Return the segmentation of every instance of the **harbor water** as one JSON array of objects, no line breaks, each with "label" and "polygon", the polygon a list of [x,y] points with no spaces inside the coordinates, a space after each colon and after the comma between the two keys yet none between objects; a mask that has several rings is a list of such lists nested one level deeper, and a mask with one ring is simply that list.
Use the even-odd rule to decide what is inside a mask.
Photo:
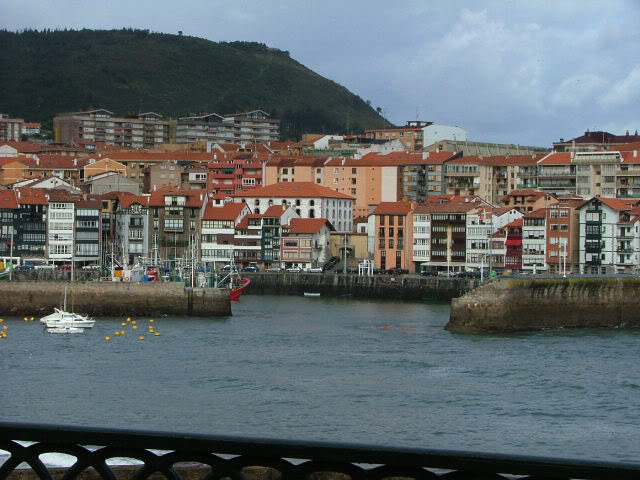
[{"label": "harbor water", "polygon": [[330,441],[634,462],[640,461],[640,331],[631,329],[593,330],[554,330],[525,334],[497,335],[459,335],[443,330],[449,314],[448,303],[380,301],[343,298],[244,295],[233,307],[233,316],[222,318],[135,318],[137,328],[122,318],[99,318],[94,328],[80,334],[50,335],[40,323],[5,317],[7,339],[0,339],[0,420],[5,421],[186,432],[300,440]]}]

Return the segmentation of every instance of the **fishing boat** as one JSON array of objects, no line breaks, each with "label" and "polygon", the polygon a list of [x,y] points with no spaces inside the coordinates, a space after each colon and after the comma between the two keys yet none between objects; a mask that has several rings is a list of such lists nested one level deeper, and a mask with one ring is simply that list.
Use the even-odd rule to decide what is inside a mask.
[{"label": "fishing boat", "polygon": [[230,301],[238,301],[244,290],[250,283],[250,279],[245,277],[238,277],[234,279],[230,282]]},{"label": "fishing boat", "polygon": [[84,332],[84,328],[75,327],[69,326],[56,326],[58,327],[49,328],[47,329],[48,333],[56,334],[77,333],[82,333]]},{"label": "fishing boat", "polygon": [[320,297],[320,293],[318,292],[304,292],[304,296],[307,297]]}]

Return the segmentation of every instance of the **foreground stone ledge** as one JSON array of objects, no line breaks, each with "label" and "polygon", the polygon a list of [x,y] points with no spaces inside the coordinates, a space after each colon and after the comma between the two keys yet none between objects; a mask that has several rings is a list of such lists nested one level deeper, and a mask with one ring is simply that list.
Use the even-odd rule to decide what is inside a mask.
[{"label": "foreground stone ledge", "polygon": [[578,278],[508,279],[496,281],[482,286],[452,301],[450,319],[445,328],[450,331],[459,333],[470,332],[513,332],[560,328],[619,328],[640,326],[640,279],[631,277],[605,278]]}]

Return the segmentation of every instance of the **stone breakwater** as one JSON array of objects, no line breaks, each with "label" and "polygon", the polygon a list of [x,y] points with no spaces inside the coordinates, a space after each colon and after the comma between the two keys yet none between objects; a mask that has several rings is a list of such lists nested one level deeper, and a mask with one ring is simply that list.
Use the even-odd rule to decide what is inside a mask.
[{"label": "stone breakwater", "polygon": [[453,332],[512,332],[559,328],[615,328],[640,326],[640,279],[628,277],[610,278],[578,278],[510,279],[499,280],[482,286],[452,301],[450,319],[445,328]]},{"label": "stone breakwater", "polygon": [[93,316],[158,316],[162,315],[214,317],[232,315],[228,289],[195,289],[185,288],[181,283],[139,283],[89,282],[14,282],[0,282],[0,316],[42,315],[52,313],[55,307],[61,307],[66,287],[67,293],[67,309]]},{"label": "stone breakwater", "polygon": [[262,273],[242,274],[251,278],[251,283],[247,289],[245,294],[297,294],[301,295],[306,292],[319,293],[323,296],[329,296],[336,297],[346,295],[363,298],[397,299],[410,300],[435,299],[447,301],[453,298],[458,297],[471,290],[478,283],[475,279],[431,277],[423,277],[419,275],[402,275],[394,276],[388,275],[360,276],[352,274],[286,273]]}]

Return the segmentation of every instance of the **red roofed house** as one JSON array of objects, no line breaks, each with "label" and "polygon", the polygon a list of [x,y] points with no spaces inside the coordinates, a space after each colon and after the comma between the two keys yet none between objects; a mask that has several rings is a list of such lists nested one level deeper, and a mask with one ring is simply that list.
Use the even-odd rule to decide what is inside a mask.
[{"label": "red roofed house", "polygon": [[549,206],[558,202],[557,198],[551,193],[533,189],[518,189],[511,191],[501,199],[501,202],[504,207],[516,208],[523,213],[531,212],[535,210]]},{"label": "red roofed house", "polygon": [[[216,206],[209,201],[207,201],[202,218],[201,235],[201,257],[203,261],[214,266],[217,270],[233,260],[237,257],[235,235],[235,227],[251,212],[247,204],[229,202],[221,206]],[[256,251],[259,252],[259,245]]]},{"label": "red roofed house", "polygon": [[[258,214],[247,214],[242,219],[235,227],[235,242],[236,250],[235,261],[242,267],[252,264],[262,264],[262,215]],[[239,205],[234,203],[233,205]]]},{"label": "red roofed house", "polygon": [[208,188],[209,192],[214,194],[221,193],[230,195],[242,190],[247,190],[263,186],[263,164],[269,159],[269,154],[265,153],[238,153],[225,155],[221,153],[214,153],[214,160],[207,165],[209,171]]},{"label": "red roofed house", "polygon": [[337,192],[329,188],[309,182],[282,182],[251,190],[239,191],[233,196],[235,202],[245,202],[253,209],[253,213],[259,214],[265,212],[271,205],[290,205],[301,218],[327,218],[338,232],[351,233],[353,228],[354,197],[349,195]]},{"label": "red roofed house", "polygon": [[329,221],[323,218],[307,219],[309,218],[292,218],[287,232],[283,237],[281,243],[281,256],[286,268],[293,267],[299,267],[303,270],[314,267],[321,267],[328,259],[330,232],[335,230]]},{"label": "red roofed house", "polygon": [[412,204],[401,202],[383,202],[377,206],[371,215],[375,216],[375,245],[374,260],[377,267],[385,270],[393,267],[415,271],[410,253],[411,237],[410,213],[413,208]]},{"label": "red roofed house", "polygon": [[201,210],[204,206],[207,194],[201,190],[185,190],[172,187],[167,187],[151,193],[149,204],[151,215],[149,233],[150,237],[149,246],[150,250],[157,249],[160,258],[167,259],[175,262],[185,254],[193,244],[198,245]]}]

